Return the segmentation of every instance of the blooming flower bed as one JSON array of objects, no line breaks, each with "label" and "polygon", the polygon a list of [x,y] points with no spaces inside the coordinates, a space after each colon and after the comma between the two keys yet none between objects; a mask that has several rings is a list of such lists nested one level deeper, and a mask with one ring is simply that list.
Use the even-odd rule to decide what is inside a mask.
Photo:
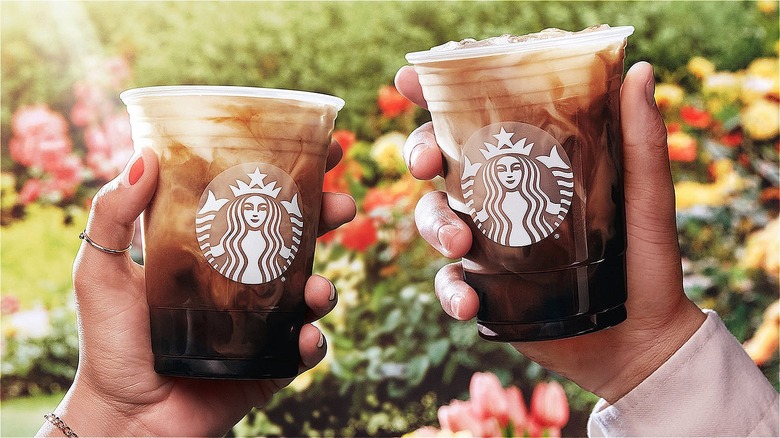
[{"label": "blooming flower bed", "polygon": [[[398,435],[415,430],[414,435],[556,435],[570,428],[578,435],[596,398],[518,355],[507,345],[481,341],[472,323],[454,321],[442,312],[432,289],[435,272],[447,262],[418,237],[413,221],[414,206],[421,196],[441,183],[417,181],[407,173],[400,152],[407,135],[428,117],[388,84],[358,82],[369,105],[357,119],[350,105],[334,135],[344,149],[344,160],[325,177],[325,190],[351,192],[359,206],[355,221],[319,239],[314,269],[334,281],[339,291],[339,306],[318,324],[329,338],[329,355],[260,411],[253,412],[236,427],[236,435]],[[777,295],[780,272],[778,137],[778,65],[776,56],[755,58],[739,69],[718,68],[714,59],[693,56],[680,70],[658,68],[656,99],[666,121],[675,184],[686,293],[701,306],[715,309],[777,388],[780,312]],[[3,243],[2,322],[2,397],[57,391],[69,385],[78,358],[75,316],[69,292],[70,266],[91,199],[97,188],[119,172],[132,152],[127,116],[116,95],[132,81],[132,55],[91,59],[88,74],[68,86],[65,96],[10,108],[0,183]],[[263,68],[278,68],[279,59],[269,55],[258,69],[242,68],[239,75],[268,74]],[[666,63],[663,39],[637,42],[650,45],[649,56]],[[776,16],[776,2],[759,2],[756,6]],[[25,260],[46,260],[45,272]],[[493,9],[512,7],[509,2],[490,5]],[[428,17],[423,14],[414,19],[427,24]],[[397,7],[423,8],[420,4]],[[534,2],[528,10],[543,6]]]}]

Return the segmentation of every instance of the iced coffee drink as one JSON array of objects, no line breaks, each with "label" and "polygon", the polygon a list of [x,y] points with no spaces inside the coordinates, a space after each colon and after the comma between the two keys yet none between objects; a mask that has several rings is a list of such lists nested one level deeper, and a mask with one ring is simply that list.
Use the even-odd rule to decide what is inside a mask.
[{"label": "iced coffee drink", "polygon": [[416,68],[445,162],[445,182],[450,206],[470,226],[474,239],[470,252],[462,260],[466,280],[479,294],[478,331],[483,338],[506,341],[526,341],[562,338],[587,333],[615,325],[626,318],[625,260],[626,238],[623,193],[619,99],[626,39],[634,28],[603,26],[573,32],[551,29],[524,36],[501,36],[480,41],[465,40],[406,55]]},{"label": "iced coffee drink", "polygon": [[135,147],[152,147],[160,158],[157,191],[143,215],[144,259],[155,369],[158,373],[178,376],[241,379],[291,377],[297,375],[299,362],[298,339],[306,311],[303,293],[305,282],[311,274],[328,146],[337,112],[343,105],[342,99],[307,92],[237,87],[173,86],[130,90],[121,95],[130,115]]}]

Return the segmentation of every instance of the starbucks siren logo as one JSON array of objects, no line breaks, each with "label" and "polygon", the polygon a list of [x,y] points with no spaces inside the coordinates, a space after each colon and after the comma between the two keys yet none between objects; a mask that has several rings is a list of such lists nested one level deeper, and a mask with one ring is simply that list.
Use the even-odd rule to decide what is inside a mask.
[{"label": "starbucks siren logo", "polygon": [[266,163],[247,163],[230,168],[219,174],[205,189],[201,197],[195,223],[197,238],[202,253],[210,265],[222,275],[234,281],[246,284],[263,284],[280,277],[288,268],[294,259],[300,244],[304,224],[299,203],[298,189],[292,178],[282,170]]},{"label": "starbucks siren logo", "polygon": [[517,122],[506,122],[489,125],[476,132],[467,142],[462,159],[463,173],[461,179],[463,194],[467,209],[478,229],[490,239],[504,246],[519,247],[526,246],[540,241],[555,231],[564,219],[570,207],[574,189],[573,174],[567,154],[550,134],[534,126]]}]

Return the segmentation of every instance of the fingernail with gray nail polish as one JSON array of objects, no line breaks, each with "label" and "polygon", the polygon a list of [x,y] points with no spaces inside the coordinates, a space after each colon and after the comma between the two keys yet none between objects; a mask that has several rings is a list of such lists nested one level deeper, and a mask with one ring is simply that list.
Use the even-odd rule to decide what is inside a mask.
[{"label": "fingernail with gray nail polish", "polygon": [[331,289],[329,297],[329,301],[331,301],[335,300],[336,296],[336,289],[335,287],[331,282],[330,287]]},{"label": "fingernail with gray nail polish", "polygon": [[319,341],[317,345],[317,348],[322,348],[325,342],[324,334],[320,333],[320,337]]}]

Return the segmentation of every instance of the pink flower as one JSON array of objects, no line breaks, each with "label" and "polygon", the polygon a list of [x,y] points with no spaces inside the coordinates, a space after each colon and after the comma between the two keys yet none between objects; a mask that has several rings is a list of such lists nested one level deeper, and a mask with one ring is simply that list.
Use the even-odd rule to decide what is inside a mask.
[{"label": "pink flower", "polygon": [[453,400],[449,405],[440,407],[438,411],[438,416],[441,427],[453,432],[468,431],[475,437],[493,437],[502,436],[501,427],[496,418],[485,418],[478,415],[475,411],[473,403],[467,401]]},{"label": "pink flower", "polygon": [[72,146],[68,133],[68,127],[65,118],[60,114],[51,110],[45,105],[33,105],[19,108],[12,117],[11,126],[13,135],[9,143],[9,149],[12,159],[21,164],[28,167],[36,167],[48,171],[57,166],[57,162],[64,156],[70,153]]},{"label": "pink flower", "polygon": [[110,81],[109,85],[116,89],[121,88],[124,83],[130,78],[131,72],[127,59],[121,56],[117,56],[106,59],[105,64],[105,68],[107,72],[107,75]]},{"label": "pink flower", "polygon": [[558,382],[552,381],[548,383],[541,382],[536,386],[532,395],[531,404],[531,415],[535,423],[543,427],[561,428],[568,422],[569,416],[569,408],[567,398],[563,388]]},{"label": "pink flower", "polygon": [[8,315],[19,311],[20,307],[20,301],[16,296],[12,295],[4,295],[0,300],[0,313],[3,315]]},{"label": "pink flower", "polygon": [[18,195],[18,201],[23,205],[28,205],[33,202],[37,200],[42,192],[43,184],[39,179],[30,179],[25,182],[20,191]]},{"label": "pink flower", "polygon": [[471,379],[469,389],[470,399],[474,410],[477,416],[484,419],[489,418],[497,418],[502,425],[506,424],[508,420],[508,401],[501,383],[496,375],[492,373],[484,373],[476,372]]},{"label": "pink flower", "polygon": [[127,115],[117,115],[106,119],[102,126],[92,125],[85,129],[84,136],[87,147],[87,164],[94,174],[96,178],[106,180],[113,178],[120,172],[133,153],[133,147],[129,121]]},{"label": "pink flower", "polygon": [[89,82],[81,82],[74,85],[73,91],[77,101],[71,109],[70,117],[73,124],[79,127],[84,127],[98,122],[107,105],[107,99],[101,88]]},{"label": "pink flower", "polygon": [[62,197],[67,199],[72,197],[83,180],[83,167],[81,159],[76,155],[70,154],[59,161],[57,167],[52,169],[51,173],[52,178],[44,188],[44,191],[51,193],[54,192],[59,193]]},{"label": "pink flower", "polygon": [[505,389],[505,394],[507,401],[507,410],[508,418],[514,428],[516,435],[520,436],[523,435],[524,428],[528,421],[528,415],[526,406],[520,389],[514,386],[511,386]]}]

